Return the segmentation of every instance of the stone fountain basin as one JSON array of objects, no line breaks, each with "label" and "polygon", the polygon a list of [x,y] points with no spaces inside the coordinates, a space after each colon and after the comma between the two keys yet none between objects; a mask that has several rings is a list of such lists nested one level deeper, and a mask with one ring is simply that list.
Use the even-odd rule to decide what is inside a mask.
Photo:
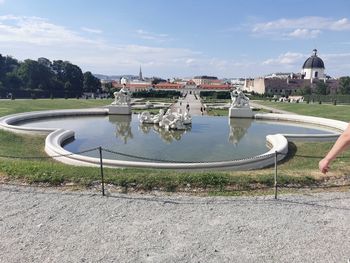
[{"label": "stone fountain basin", "polygon": [[[245,170],[258,169],[273,165],[275,161],[275,154],[278,153],[277,160],[283,160],[288,152],[288,141],[295,140],[323,140],[332,141],[336,140],[340,132],[344,131],[348,124],[345,122],[329,119],[299,115],[265,113],[267,114],[255,114],[253,118],[260,120],[283,121],[288,121],[296,123],[300,123],[311,124],[329,128],[339,132],[331,134],[275,134],[266,136],[266,141],[270,148],[267,152],[259,155],[237,160],[227,161],[199,162],[184,163],[180,162],[155,162],[133,161],[103,159],[103,165],[109,167],[129,167],[150,168],[171,169],[192,170],[214,169]],[[45,150],[48,155],[61,162],[72,165],[87,166],[99,166],[100,162],[99,158],[90,157],[72,153],[61,146],[68,140],[74,139],[75,132],[71,130],[47,128],[40,128],[16,126],[16,123],[35,119],[55,117],[80,116],[109,115],[108,108],[97,108],[95,109],[63,110],[57,110],[34,112],[29,112],[5,116],[0,119],[0,128],[18,133],[43,134],[47,134],[45,141]]]}]

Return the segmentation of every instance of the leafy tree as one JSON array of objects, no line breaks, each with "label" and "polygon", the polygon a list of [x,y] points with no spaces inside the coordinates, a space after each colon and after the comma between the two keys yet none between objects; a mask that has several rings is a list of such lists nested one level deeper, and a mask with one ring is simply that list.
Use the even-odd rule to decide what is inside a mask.
[{"label": "leafy tree", "polygon": [[18,68],[19,64],[19,62],[15,59],[9,56],[3,57],[0,53],[0,80],[4,80],[4,79],[6,76],[6,74],[14,71]]},{"label": "leafy tree", "polygon": [[8,95],[6,94],[11,93],[16,96],[19,95],[21,89],[23,84],[21,80],[18,76],[16,72],[8,72],[5,77],[5,81],[3,84],[5,87],[5,93],[7,93],[3,95]]},{"label": "leafy tree", "polygon": [[101,83],[99,79],[94,76],[93,75],[92,73],[88,71],[83,74],[84,78],[83,83],[83,91],[86,92],[94,92],[94,93],[100,90],[101,88]]},{"label": "leafy tree", "polygon": [[0,96],[3,97],[10,93],[17,97],[61,97],[65,96],[74,97],[82,96],[83,89],[96,91],[101,88],[100,81],[89,72],[85,76],[79,67],[67,61],[57,60],[52,62],[48,59],[43,57],[39,58],[37,61],[28,59],[23,62],[20,62],[9,56],[2,56],[0,53]]},{"label": "leafy tree", "polygon": [[162,82],[166,82],[167,81],[161,78],[155,77],[154,76],[151,84],[154,85],[158,84]]},{"label": "leafy tree", "polygon": [[80,68],[77,66],[70,63],[67,63],[66,65],[65,72],[64,76],[66,81],[70,82],[71,86],[71,88],[69,91],[69,95],[73,97],[80,96],[82,95],[83,91],[83,78],[84,80],[83,74]]},{"label": "leafy tree", "polygon": [[64,89],[65,97],[68,97],[71,93],[70,91],[72,86],[70,82],[68,80],[64,85]]},{"label": "leafy tree", "polygon": [[341,77],[339,80],[339,85],[341,94],[350,94],[350,77],[348,76],[346,77]]},{"label": "leafy tree", "polygon": [[328,95],[330,92],[329,88],[327,84],[321,81],[319,81],[316,86],[316,93],[322,95]]},{"label": "leafy tree", "polygon": [[[67,61],[57,60],[52,62],[52,69],[56,76],[56,85],[61,85],[63,86],[57,88],[63,88],[66,96],[72,97],[81,96],[83,91],[83,74],[81,70],[78,66],[74,65]],[[69,82],[70,84],[69,89],[67,89],[66,83]]]},{"label": "leafy tree", "polygon": [[299,95],[303,96],[305,95],[309,95],[313,92],[312,91],[310,86],[305,86],[299,89],[297,89],[296,94]]},{"label": "leafy tree", "polygon": [[116,90],[113,86],[113,83],[112,82],[108,82],[106,83],[105,83],[101,86],[103,86],[102,89],[111,96],[113,97],[113,92],[117,91]]},{"label": "leafy tree", "polygon": [[52,63],[49,59],[42,57],[40,58],[38,58],[38,63],[50,69],[52,68]]},{"label": "leafy tree", "polygon": [[27,91],[31,94],[34,92],[37,95],[48,96],[52,93],[53,85],[52,83],[53,73],[50,68],[38,62],[33,60],[27,59],[21,64],[17,71],[17,75],[22,81],[23,85],[23,89]]}]

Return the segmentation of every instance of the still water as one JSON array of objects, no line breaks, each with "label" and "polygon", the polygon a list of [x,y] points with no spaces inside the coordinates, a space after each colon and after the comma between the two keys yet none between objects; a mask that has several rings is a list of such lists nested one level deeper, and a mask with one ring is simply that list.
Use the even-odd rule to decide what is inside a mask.
[{"label": "still water", "polygon": [[[115,152],[154,159],[173,161],[218,161],[240,159],[258,155],[267,151],[266,140],[266,135],[279,133],[312,134],[333,133],[317,126],[308,126],[285,122],[261,121],[250,119],[231,119],[224,117],[194,116],[190,128],[185,131],[167,131],[155,125],[140,125],[136,115],[128,116],[104,116],[74,117],[41,119],[19,124],[23,126],[59,128],[75,130],[75,139],[64,146],[68,151],[77,152],[100,146]],[[111,153],[103,152],[103,158],[142,161],[142,159],[128,157]],[[97,157],[99,153],[95,152],[85,153],[85,155]]]}]

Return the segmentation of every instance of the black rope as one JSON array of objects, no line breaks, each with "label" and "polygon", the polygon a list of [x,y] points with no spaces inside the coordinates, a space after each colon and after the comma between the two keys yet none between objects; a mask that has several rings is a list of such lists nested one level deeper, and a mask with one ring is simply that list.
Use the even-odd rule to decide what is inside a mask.
[{"label": "black rope", "polygon": [[[291,157],[298,157],[307,158],[318,159],[322,159],[325,157],[323,156],[317,156],[305,155],[301,155],[297,154],[293,155],[291,153]],[[350,157],[343,156],[339,156],[339,157],[336,158],[338,159],[349,159]],[[287,156],[288,154],[277,152],[278,155],[282,155]]]},{"label": "black rope", "polygon": [[[110,153],[119,155],[132,158],[144,160],[160,162],[179,163],[214,163],[219,161],[180,161],[179,161],[160,159],[150,158],[146,157],[129,154],[124,153],[110,150],[108,149],[102,148],[102,150]],[[258,159],[263,158],[270,157],[274,156],[274,152],[273,154],[260,156],[256,157],[246,158],[245,159],[227,160],[220,161],[221,162],[239,161],[243,160]]]},{"label": "black rope", "polygon": [[108,149],[102,148],[103,151],[118,155],[119,155],[132,158],[144,160],[153,161],[162,162],[166,162],[177,163],[177,161],[169,160],[163,160],[152,158],[151,158],[140,156],[133,155],[119,152],[113,151]]},{"label": "black rope", "polygon": [[[136,159],[159,162],[178,163],[214,163],[219,161],[178,161],[162,159],[151,158],[147,157],[124,153],[108,149],[102,148],[103,151],[118,155]],[[81,154],[98,150],[100,148],[98,147],[94,148],[72,153],[64,154],[49,156],[18,156],[4,155],[0,155],[0,158],[19,159],[45,159],[63,157]],[[271,157],[275,155],[275,153],[271,153],[273,154],[267,155],[257,156],[249,158],[224,160],[220,161],[221,162],[248,160],[258,159],[262,158]],[[317,159],[321,159],[325,156],[320,156],[302,155],[296,154],[290,156],[295,157],[308,158]],[[350,157],[340,156],[336,159],[348,159]],[[288,153],[283,153],[277,152],[278,155],[283,155],[287,157]]]},{"label": "black rope", "polygon": [[60,157],[71,156],[76,154],[80,154],[89,152],[94,151],[100,149],[97,147],[95,148],[94,148],[78,152],[74,153],[65,154],[49,156],[18,156],[4,155],[0,155],[0,158],[19,159],[43,159],[56,158]]}]

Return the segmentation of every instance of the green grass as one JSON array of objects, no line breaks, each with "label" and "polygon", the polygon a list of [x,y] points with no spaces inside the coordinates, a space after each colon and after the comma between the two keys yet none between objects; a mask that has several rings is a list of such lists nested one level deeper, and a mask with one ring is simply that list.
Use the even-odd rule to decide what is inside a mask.
[{"label": "green grass", "polygon": [[276,102],[264,101],[260,100],[255,102],[262,105],[271,107],[282,110],[293,112],[299,114],[319,117],[328,118],[349,122],[350,120],[350,105],[339,105],[327,104],[309,103],[311,104],[303,103],[288,103]]},{"label": "green grass", "polygon": [[226,109],[220,109],[212,108],[208,108],[207,111],[208,115],[213,116],[228,116],[228,111],[230,110]]},{"label": "green grass", "polygon": [[109,104],[114,100],[108,99],[109,100],[95,99],[91,99],[87,100],[83,99],[37,99],[33,100],[29,99],[17,99],[15,100],[0,100],[0,116],[23,112],[31,111],[35,111],[55,109],[69,109],[90,108],[104,106]]},{"label": "green grass", "polygon": [[[125,169],[104,169],[106,182],[121,187],[126,191],[133,190],[147,190],[158,189],[166,191],[193,191],[198,190],[215,195],[229,195],[242,194],[247,191],[265,189],[270,189],[273,185],[273,167],[255,171],[246,171],[240,172],[224,171],[182,172],[170,170],[140,169],[129,168]],[[84,187],[92,185],[100,180],[100,172],[99,168],[69,166],[50,159],[12,159],[0,157],[0,177],[6,181],[22,181],[28,183],[55,185],[70,183]],[[328,151],[332,143],[300,143],[290,144],[290,153],[287,161],[280,162],[278,168],[279,185],[286,187],[304,187],[315,186],[324,181],[317,169],[317,164],[320,158]],[[26,111],[72,108],[81,108],[94,107],[108,104],[112,101],[100,100],[53,99],[55,100],[28,100],[0,101],[0,115],[4,115]],[[0,155],[45,157],[43,136],[24,136],[0,130]],[[340,177],[349,173],[350,167],[347,161],[350,157],[350,154],[346,153],[336,160],[332,168],[337,171],[334,175]],[[329,105],[312,105],[317,107],[321,115],[323,106],[324,114],[329,114]],[[343,118],[350,117],[350,111],[344,109]],[[304,104],[293,104],[294,107]],[[310,156],[314,158],[306,158],[302,156]]]},{"label": "green grass", "polygon": [[[209,108],[207,111],[208,115],[211,116],[228,116],[229,110],[230,109],[223,109]],[[261,109],[254,109],[254,112],[257,113],[268,112],[267,110]]]}]

